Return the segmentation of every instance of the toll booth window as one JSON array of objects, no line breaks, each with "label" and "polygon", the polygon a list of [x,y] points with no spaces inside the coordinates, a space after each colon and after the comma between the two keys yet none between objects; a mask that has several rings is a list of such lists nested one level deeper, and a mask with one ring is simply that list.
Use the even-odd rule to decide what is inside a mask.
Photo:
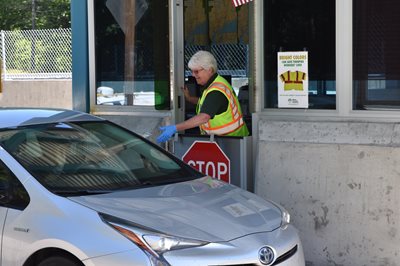
[{"label": "toll booth window", "polygon": [[96,105],[148,106],[153,107],[157,110],[169,109],[170,98],[169,45],[169,33],[168,0],[103,0],[94,2],[95,44],[95,55]]},{"label": "toll booth window", "polygon": [[296,1],[288,0],[264,0],[264,27],[265,91],[264,108],[278,108],[278,60],[277,56],[278,52],[298,52],[306,51],[308,55],[308,109],[336,109],[336,81],[335,26],[335,0],[300,0]]},{"label": "toll booth window", "polygon": [[391,110],[400,108],[400,67],[399,63],[400,55],[400,18],[395,10],[400,9],[400,1],[386,0],[353,0],[353,104],[353,109],[358,110]]},{"label": "toll booth window", "polygon": [[[232,2],[228,2],[224,0],[202,1],[184,0],[184,53],[185,81],[191,95],[200,97],[204,88],[197,84],[188,66],[188,62],[194,53],[200,50],[206,50],[211,52],[217,60],[218,70],[218,74],[224,77],[231,85],[238,98],[244,118],[248,128],[251,128],[251,110],[249,100],[249,59],[250,55],[249,42],[249,22],[251,18],[250,11],[251,4],[246,4],[235,8]],[[185,106],[185,120],[194,116],[196,112],[196,106],[186,101]],[[184,131],[187,133],[199,133],[198,128]]]}]

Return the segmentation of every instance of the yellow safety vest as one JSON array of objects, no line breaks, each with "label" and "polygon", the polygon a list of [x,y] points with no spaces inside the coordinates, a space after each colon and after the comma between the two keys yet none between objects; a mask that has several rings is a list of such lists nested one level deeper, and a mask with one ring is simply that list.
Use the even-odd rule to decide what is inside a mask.
[{"label": "yellow safety vest", "polygon": [[281,74],[280,77],[281,81],[284,82],[284,91],[290,90],[294,90],[303,91],[303,82],[306,78],[306,73],[299,71],[285,71],[287,72]]},{"label": "yellow safety vest", "polygon": [[228,82],[222,77],[218,75],[216,79],[212,82],[208,88],[204,90],[196,108],[197,114],[199,114],[202,105],[208,93],[214,91],[218,91],[224,94],[224,95],[228,100],[229,103],[226,111],[220,114],[216,115],[206,123],[200,125],[200,129],[202,134],[211,134],[227,136],[248,136],[249,134],[248,128],[244,122],[239,102],[232,88]]}]

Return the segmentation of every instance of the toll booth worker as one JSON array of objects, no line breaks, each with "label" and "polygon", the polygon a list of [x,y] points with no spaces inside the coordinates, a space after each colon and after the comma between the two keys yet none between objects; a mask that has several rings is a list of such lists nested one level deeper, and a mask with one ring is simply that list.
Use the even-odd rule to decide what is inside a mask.
[{"label": "toll booth worker", "polygon": [[197,84],[201,86],[202,93],[200,99],[194,96],[190,95],[188,88],[185,86],[183,90],[186,100],[196,105],[196,115],[189,119],[175,125],[171,125],[160,127],[161,133],[157,139],[157,143],[165,142],[178,131],[182,131],[190,128],[199,127],[202,134],[213,134],[221,136],[249,136],[249,131],[244,121],[240,105],[237,96],[229,83],[221,76],[217,72],[217,63],[215,58],[210,52],[204,51],[197,51],[191,58],[188,63],[188,67],[191,69],[192,73],[196,80]]}]

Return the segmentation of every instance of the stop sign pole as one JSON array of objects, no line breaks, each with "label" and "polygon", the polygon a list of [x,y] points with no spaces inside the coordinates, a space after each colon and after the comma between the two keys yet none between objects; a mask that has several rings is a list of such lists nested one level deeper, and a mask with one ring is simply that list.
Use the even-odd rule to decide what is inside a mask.
[{"label": "stop sign pole", "polygon": [[230,183],[230,161],[229,159],[216,142],[206,141],[195,141],[193,143],[182,157],[182,160],[191,166],[204,174],[224,181]]}]

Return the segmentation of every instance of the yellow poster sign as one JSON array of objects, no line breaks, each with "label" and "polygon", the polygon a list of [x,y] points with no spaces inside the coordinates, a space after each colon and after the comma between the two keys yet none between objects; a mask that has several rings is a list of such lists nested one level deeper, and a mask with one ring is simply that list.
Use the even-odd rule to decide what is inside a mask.
[{"label": "yellow poster sign", "polygon": [[278,52],[278,108],[308,108],[308,52]]}]

